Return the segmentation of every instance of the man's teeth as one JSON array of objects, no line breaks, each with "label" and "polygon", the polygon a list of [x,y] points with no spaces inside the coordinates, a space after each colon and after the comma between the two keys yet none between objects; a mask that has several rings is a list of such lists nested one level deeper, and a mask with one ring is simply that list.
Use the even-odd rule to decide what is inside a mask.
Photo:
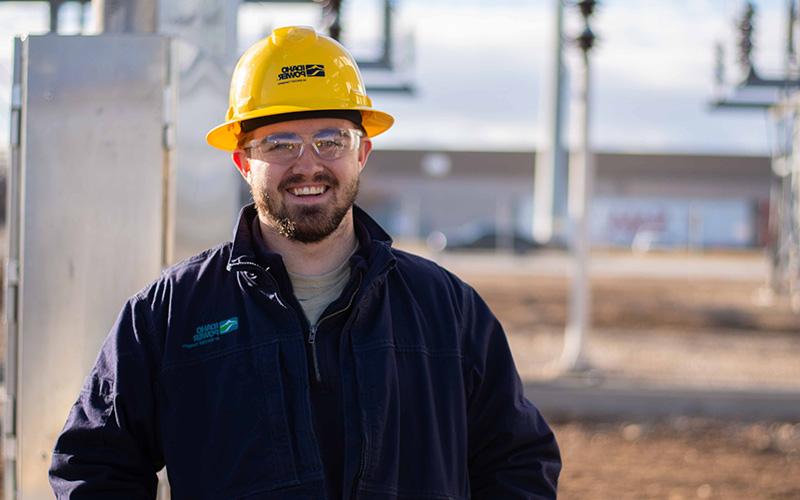
[{"label": "man's teeth", "polygon": [[324,193],[326,188],[323,186],[315,186],[311,187],[307,186],[306,187],[296,188],[289,190],[294,195],[299,196],[318,195]]}]

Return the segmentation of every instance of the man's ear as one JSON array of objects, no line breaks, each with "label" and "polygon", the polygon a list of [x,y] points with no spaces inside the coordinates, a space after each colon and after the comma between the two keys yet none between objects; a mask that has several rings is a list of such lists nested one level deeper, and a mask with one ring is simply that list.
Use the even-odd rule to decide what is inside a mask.
[{"label": "man's ear", "polygon": [[250,180],[249,179],[250,167],[248,158],[245,156],[244,152],[240,150],[237,150],[232,153],[232,160],[235,165],[237,169],[246,181]]},{"label": "man's ear", "polygon": [[359,149],[358,161],[359,163],[359,169],[362,170],[365,166],[369,155],[372,149],[372,142],[368,138],[364,138]]}]

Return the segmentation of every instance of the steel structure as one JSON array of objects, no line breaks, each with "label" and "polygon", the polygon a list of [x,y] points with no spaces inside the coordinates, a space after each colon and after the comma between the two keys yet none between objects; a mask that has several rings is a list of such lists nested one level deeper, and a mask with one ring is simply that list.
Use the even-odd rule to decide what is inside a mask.
[{"label": "steel structure", "polygon": [[[60,8],[66,3],[93,4],[100,19],[99,32],[157,32],[161,20],[155,12],[160,8],[158,0],[0,0],[0,2],[14,1],[47,3],[49,7],[49,32],[58,33]],[[357,61],[361,69],[393,72],[399,64],[395,55],[394,9],[398,0],[379,0],[382,4],[381,39],[381,52],[377,58]],[[322,27],[334,38],[339,39],[343,28],[341,9],[346,0],[235,0],[239,3],[265,4],[272,3],[305,4],[320,4]],[[414,93],[414,86],[407,82],[391,83],[375,82],[367,85],[370,92]]]},{"label": "steel structure", "polygon": [[795,90],[786,93],[785,97],[777,104],[771,107],[770,112],[776,131],[776,138],[772,156],[774,179],[771,194],[770,208],[773,219],[770,225],[774,235],[773,247],[770,254],[772,261],[772,270],[770,278],[770,288],[775,292],[789,295],[794,311],[800,311],[800,91]]},{"label": "steel structure", "polygon": [[798,49],[795,33],[800,27],[798,16],[798,0],[787,0],[787,30],[784,57],[784,73],[781,88],[781,100],[769,110],[776,125],[776,138],[773,153],[773,169],[778,180],[774,187],[776,196],[774,201],[776,242],[773,254],[773,271],[771,281],[772,288],[789,293],[793,309],[800,312],[800,63],[797,56]]},{"label": "steel structure", "polygon": [[[382,13],[380,39],[381,50],[377,58],[365,59],[357,58],[358,67],[365,73],[374,72],[393,73],[402,61],[398,61],[395,42],[396,36],[394,29],[394,10],[398,0],[378,0],[382,5]],[[321,8],[322,28],[332,37],[339,40],[344,28],[342,17],[342,8],[347,0],[242,0],[247,3],[312,3],[319,4]],[[367,88],[370,93],[382,92],[399,93],[414,93],[414,86],[407,82],[386,82],[376,81],[372,82],[367,78]]]},{"label": "steel structure", "polygon": [[795,34],[800,27],[798,19],[798,0],[786,0],[786,32],[783,58],[784,62],[783,75],[777,77],[765,78],[756,71],[752,55],[753,46],[752,37],[757,25],[757,11],[753,2],[748,2],[737,25],[739,31],[738,56],[742,77],[739,82],[725,93],[724,50],[717,48],[716,88],[721,92],[712,98],[711,105],[714,109],[746,109],[767,111],[775,133],[771,151],[773,177],[770,195],[769,237],[768,250],[771,263],[771,271],[768,284],[770,293],[790,295],[794,310],[800,310],[800,62],[798,58],[798,43]]}]

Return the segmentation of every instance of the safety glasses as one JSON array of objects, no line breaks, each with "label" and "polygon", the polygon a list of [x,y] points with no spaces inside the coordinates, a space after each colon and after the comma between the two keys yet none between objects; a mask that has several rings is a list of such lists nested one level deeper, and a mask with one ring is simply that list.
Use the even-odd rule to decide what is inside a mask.
[{"label": "safety glasses", "polygon": [[311,146],[312,150],[318,158],[329,161],[339,159],[348,152],[358,149],[363,135],[361,130],[349,128],[327,128],[317,131],[307,143],[304,138],[294,133],[277,133],[246,142],[242,148],[251,158],[274,164],[287,165],[292,163],[301,157],[307,144]]}]

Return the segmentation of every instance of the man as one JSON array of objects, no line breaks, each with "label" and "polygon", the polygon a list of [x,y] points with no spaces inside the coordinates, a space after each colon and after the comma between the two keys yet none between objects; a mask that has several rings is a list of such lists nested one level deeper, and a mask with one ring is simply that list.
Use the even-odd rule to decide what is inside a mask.
[{"label": "man", "polygon": [[393,117],[372,108],[353,58],[338,43],[305,27],[280,28],[245,52],[234,71],[227,121],[207,134],[210,145],[232,152],[234,163],[251,188],[255,203],[242,209],[233,240],[167,269],[159,279],[129,300],[115,324],[57,442],[49,477],[58,498],[154,498],[157,471],[166,464],[174,499],[241,499],[346,498],[375,499],[555,498],[560,459],[554,436],[538,412],[524,397],[502,328],[474,290],[432,262],[391,248],[389,236],[354,203],[360,175],[372,148],[370,138],[390,128]]}]

